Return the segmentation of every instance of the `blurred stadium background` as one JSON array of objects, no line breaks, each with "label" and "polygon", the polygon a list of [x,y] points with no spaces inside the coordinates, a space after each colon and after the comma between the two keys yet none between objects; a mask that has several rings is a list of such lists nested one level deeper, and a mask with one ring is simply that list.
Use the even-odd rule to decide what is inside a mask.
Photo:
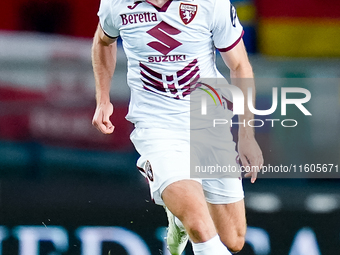
[{"label": "blurred stadium background", "polygon": [[[112,136],[101,135],[90,125],[95,106],[94,95],[94,82],[90,59],[91,38],[96,28],[99,0],[13,0],[1,2],[0,15],[0,255],[97,255],[108,254],[110,250],[112,255],[145,255],[170,254],[165,250],[164,233],[167,222],[162,208],[152,204],[146,182],[138,173],[135,167],[137,155],[128,138],[133,126],[124,119],[127,109],[129,90],[126,84],[126,60],[120,45],[118,61],[112,89],[112,98],[115,105],[114,122],[116,129]],[[256,76],[264,81],[257,85],[257,105],[266,110],[271,103],[271,87],[287,85],[308,88],[312,94],[312,99],[307,105],[313,117],[300,117],[293,109],[288,113],[301,121],[294,130],[277,127],[258,129],[257,137],[262,148],[266,163],[274,165],[316,163],[339,164],[340,70],[340,2],[336,0],[253,0],[236,0],[232,2],[237,8],[239,17],[245,28],[245,41]],[[247,242],[241,255],[328,255],[340,254],[340,181],[336,179],[307,179],[302,175],[295,179],[260,179],[254,184],[244,181],[248,222]],[[316,83],[278,84],[277,80],[286,78],[311,78]],[[223,74],[229,75],[218,57],[218,64]],[[188,245],[187,255],[192,254]],[[274,77],[276,84],[270,82]]]}]

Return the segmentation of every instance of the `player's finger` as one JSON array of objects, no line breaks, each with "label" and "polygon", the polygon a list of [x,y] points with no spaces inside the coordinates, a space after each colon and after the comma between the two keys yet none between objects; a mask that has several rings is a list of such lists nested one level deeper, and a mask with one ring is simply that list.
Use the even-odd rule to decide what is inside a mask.
[{"label": "player's finger", "polygon": [[252,175],[249,162],[246,156],[242,155],[240,155],[240,160],[241,158],[242,165],[244,168],[246,172],[246,175],[245,173],[244,177],[250,177]]},{"label": "player's finger", "polygon": [[244,176],[245,177],[251,177],[252,172],[251,174],[251,172],[247,172]]},{"label": "player's finger", "polygon": [[252,155],[249,158],[249,172],[244,176],[247,177],[251,177],[251,183],[254,183],[256,181],[257,177],[257,172],[258,172],[260,168],[259,167],[259,162],[260,164],[259,158]]},{"label": "player's finger", "polygon": [[[92,123],[98,130],[104,134],[109,134],[113,132],[114,128],[114,127],[110,121],[111,125],[107,125],[104,123],[103,122],[103,113],[100,113],[96,112],[93,118]],[[100,119],[99,115],[102,114],[101,118]]]},{"label": "player's finger", "polygon": [[111,122],[110,120],[108,121],[101,121],[103,122],[99,124],[98,127],[103,134],[110,134],[114,131],[114,127]]},{"label": "player's finger", "polygon": [[94,126],[101,132],[104,134],[107,134],[107,129],[106,125],[105,125],[102,123],[95,122]]},{"label": "player's finger", "polygon": [[103,124],[99,125],[99,127],[100,131],[104,134],[110,134],[114,131],[114,127],[113,125],[109,126],[109,127]]},{"label": "player's finger", "polygon": [[253,171],[255,172],[252,172],[251,181],[251,183],[255,183],[255,180],[256,182],[258,172],[257,171]]},{"label": "player's finger", "polygon": [[105,134],[110,134],[114,131],[114,127],[111,123],[111,126],[107,127],[109,126],[106,126]]},{"label": "player's finger", "polygon": [[112,113],[103,113],[103,117],[102,122],[108,126],[112,126],[112,124],[110,120],[110,117]]},{"label": "player's finger", "polygon": [[108,111],[103,112],[102,118],[102,122],[105,127],[104,132],[104,134],[111,134],[113,132],[114,128],[114,127],[111,121],[110,120],[110,116],[111,116],[113,112],[113,108],[112,108],[107,112]]},{"label": "player's finger", "polygon": [[251,165],[257,168],[258,171],[260,168],[261,164],[263,164],[263,159],[262,155],[258,155],[260,154],[256,155],[252,155],[250,159],[249,160]]},{"label": "player's finger", "polygon": [[[252,176],[251,180],[251,183],[254,183],[256,181],[258,173],[262,167],[263,165],[263,158],[262,154],[254,158],[252,163],[251,164],[253,168],[254,171],[252,173],[251,178]],[[255,170],[256,168],[256,172]]]},{"label": "player's finger", "polygon": [[250,165],[247,158],[244,156],[240,156],[241,162],[242,162],[242,166],[243,166],[246,173],[246,175],[244,176],[249,177],[247,176],[249,173],[250,169]]},{"label": "player's finger", "polygon": [[257,178],[258,170],[260,168],[253,166],[251,166],[251,172],[249,173],[249,177],[251,177],[251,183],[255,183],[255,182]]},{"label": "player's finger", "polygon": [[249,166],[249,163],[247,158],[243,153],[242,155],[240,152],[239,157],[243,166]]}]

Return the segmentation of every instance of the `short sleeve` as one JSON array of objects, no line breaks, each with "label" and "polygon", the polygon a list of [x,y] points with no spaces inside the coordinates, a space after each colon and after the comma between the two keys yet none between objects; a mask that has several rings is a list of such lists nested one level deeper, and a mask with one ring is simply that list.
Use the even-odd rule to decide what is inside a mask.
[{"label": "short sleeve", "polygon": [[107,36],[112,37],[110,38],[115,38],[119,36],[119,30],[114,26],[113,21],[112,9],[111,7],[112,1],[110,0],[101,0],[100,5],[100,7],[97,15],[99,16],[100,23],[101,27]]},{"label": "short sleeve", "polygon": [[212,25],[212,30],[211,28],[214,44],[218,50],[223,52],[231,50],[235,46],[236,46],[241,39],[244,33],[243,28],[238,19],[235,7],[231,4],[229,0],[216,0],[215,5],[213,18]]}]

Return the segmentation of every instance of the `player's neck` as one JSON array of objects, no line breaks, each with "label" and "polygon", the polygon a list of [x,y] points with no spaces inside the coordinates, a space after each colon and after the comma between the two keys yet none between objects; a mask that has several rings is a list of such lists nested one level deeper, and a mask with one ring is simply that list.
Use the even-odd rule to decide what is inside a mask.
[{"label": "player's neck", "polygon": [[147,1],[155,6],[159,7],[160,8],[167,2],[171,0],[147,0]]}]

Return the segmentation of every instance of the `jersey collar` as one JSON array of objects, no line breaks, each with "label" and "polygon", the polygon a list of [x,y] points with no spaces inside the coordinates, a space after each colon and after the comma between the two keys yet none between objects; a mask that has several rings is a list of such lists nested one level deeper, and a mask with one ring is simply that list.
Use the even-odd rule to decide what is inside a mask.
[{"label": "jersey collar", "polygon": [[[178,1],[187,2],[191,2],[195,0],[171,0],[174,1]],[[134,3],[139,2],[145,2],[148,0],[135,0]]]},{"label": "jersey collar", "polygon": [[171,3],[173,1],[179,1],[190,2],[194,0],[168,0],[161,8],[160,8],[151,3],[147,0],[135,0],[134,5],[135,3],[134,7],[135,6],[143,2],[147,2],[152,5],[153,5],[155,9],[159,12],[166,12],[166,11]]}]

